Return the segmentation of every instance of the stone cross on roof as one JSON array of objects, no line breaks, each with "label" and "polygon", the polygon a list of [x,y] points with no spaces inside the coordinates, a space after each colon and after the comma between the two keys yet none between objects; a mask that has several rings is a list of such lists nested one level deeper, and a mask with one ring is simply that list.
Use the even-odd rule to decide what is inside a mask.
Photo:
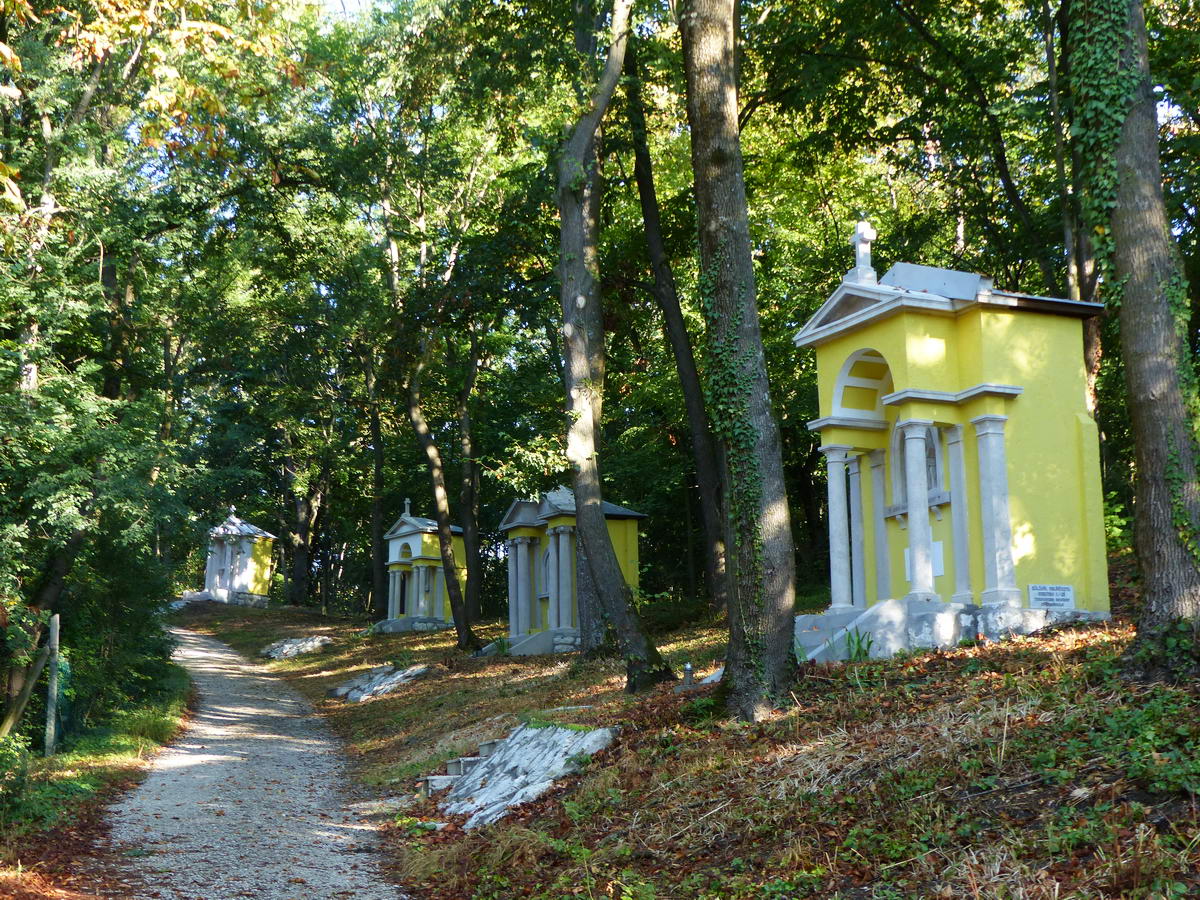
[{"label": "stone cross on roof", "polygon": [[871,244],[878,236],[877,232],[865,219],[858,222],[850,241],[855,248],[857,267],[871,267]]},{"label": "stone cross on roof", "polygon": [[411,516],[411,502],[410,498],[405,498],[404,504],[404,516],[408,517]]},{"label": "stone cross on roof", "polygon": [[876,274],[871,263],[871,244],[878,236],[877,232],[865,219],[858,222],[850,239],[850,243],[855,249],[855,267],[845,276],[844,281],[866,284],[877,284]]}]

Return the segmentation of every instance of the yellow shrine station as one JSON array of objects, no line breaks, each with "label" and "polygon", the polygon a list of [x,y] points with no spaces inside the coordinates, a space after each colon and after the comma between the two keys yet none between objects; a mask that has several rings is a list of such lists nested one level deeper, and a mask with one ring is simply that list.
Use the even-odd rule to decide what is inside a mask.
[{"label": "yellow shrine station", "polygon": [[186,594],[187,598],[210,599],[231,604],[266,607],[274,564],[273,546],[276,536],[237,517],[235,508],[231,506],[226,520],[209,531],[209,546],[206,564],[204,591],[197,594]]},{"label": "yellow shrine station", "polygon": [[856,266],[794,339],[797,346],[816,349],[820,416],[808,426],[819,435],[828,466],[831,604],[825,615],[797,617],[797,654],[803,659],[844,658],[854,647],[880,657],[907,647],[944,645],[981,633],[992,638],[1067,619],[1107,617],[1109,607],[1097,427],[1087,407],[1082,322],[1103,309],[1098,305],[997,290],[989,278],[976,274],[898,262],[878,280],[869,258],[874,229],[860,221],[851,242],[856,247]]},{"label": "yellow shrine station", "polygon": [[[579,648],[575,523],[575,499],[572,491],[561,486],[535,500],[517,500],[509,508],[501,522],[500,529],[505,534],[508,566],[509,632],[508,653],[529,655],[571,651]],[[638,527],[644,514],[604,501],[603,509],[609,534],[626,582],[636,590],[639,576]]]},{"label": "yellow shrine station", "polygon": [[[436,520],[412,515],[410,500],[406,499],[404,513],[384,535],[388,548],[388,614],[386,619],[376,624],[374,631],[386,633],[435,630],[452,627],[453,618],[440,551]],[[461,528],[452,525],[452,540],[460,588],[465,590],[466,570]]]}]

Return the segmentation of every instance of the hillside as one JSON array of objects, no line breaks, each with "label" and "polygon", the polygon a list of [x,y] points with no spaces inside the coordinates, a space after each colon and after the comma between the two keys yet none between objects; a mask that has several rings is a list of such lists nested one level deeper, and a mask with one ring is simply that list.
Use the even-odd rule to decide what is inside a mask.
[{"label": "hillside", "polygon": [[[555,658],[463,659],[444,634],[362,637],[361,626],[293,610],[250,610],[208,606],[186,616],[187,627],[211,633],[250,655],[276,637],[321,633],[335,638],[327,652],[271,665],[314,702],[349,746],[359,778],[385,795],[413,794],[419,776],[511,729],[523,717],[620,726],[620,740],[550,796],[493,825],[465,834],[454,823],[435,833],[421,823],[446,820],[429,801],[413,801],[388,829],[388,853],[401,878],[421,897],[909,897],[1145,897],[1184,896],[1200,889],[1200,827],[1193,795],[1200,787],[1200,705],[1194,686],[1127,680],[1118,663],[1133,633],[1124,622],[878,662],[805,669],[797,675],[788,709],[755,726],[723,719],[709,688],[678,696],[668,686],[636,699],[622,693],[623,673],[616,662]],[[354,705],[327,700],[325,691],[361,670],[396,661],[435,663],[434,673],[390,696]],[[722,631],[698,628],[669,634],[661,644],[675,667],[690,659],[701,673],[718,664]]]}]

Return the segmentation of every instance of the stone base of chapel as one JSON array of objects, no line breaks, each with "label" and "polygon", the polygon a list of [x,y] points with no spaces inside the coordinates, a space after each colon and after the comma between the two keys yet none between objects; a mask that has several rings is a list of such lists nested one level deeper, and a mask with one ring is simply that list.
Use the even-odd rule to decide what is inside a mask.
[{"label": "stone base of chapel", "polygon": [[[578,628],[551,628],[543,631],[505,639],[508,655],[546,655],[579,651],[581,643],[581,637]],[[500,652],[501,642],[497,641],[484,647],[477,655],[494,655]]]},{"label": "stone base of chapel", "polygon": [[973,640],[980,637],[991,640],[1032,633],[1049,625],[1069,622],[1106,620],[1111,616],[1105,611],[1032,609],[1008,604],[979,605],[904,598],[883,600],[868,608],[832,609],[822,614],[800,615],[795,618],[794,645],[798,660],[822,662],[837,661],[865,655],[874,658],[887,658],[904,650],[954,647],[962,640]]},{"label": "stone base of chapel", "polygon": [[427,632],[447,629],[453,627],[453,622],[436,617],[422,616],[403,616],[379,621],[372,628],[373,632],[383,634],[415,632]]}]

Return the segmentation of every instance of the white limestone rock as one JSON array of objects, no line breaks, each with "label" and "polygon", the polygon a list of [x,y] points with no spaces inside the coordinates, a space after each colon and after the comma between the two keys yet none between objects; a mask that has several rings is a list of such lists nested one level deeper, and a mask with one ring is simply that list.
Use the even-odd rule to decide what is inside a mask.
[{"label": "white limestone rock", "polygon": [[469,829],[494,822],[503,817],[510,808],[539,798],[553,787],[555,781],[578,770],[578,761],[610,746],[618,733],[614,728],[581,730],[557,726],[537,727],[523,724],[516,729],[486,757],[455,781],[441,804],[442,811],[449,814],[470,814],[464,828]]},{"label": "white limestone rock", "polygon": [[318,651],[332,643],[332,637],[322,635],[299,638],[289,638],[274,642],[260,651],[260,656],[278,660],[289,658]]},{"label": "white limestone rock", "polygon": [[335,688],[330,692],[330,696],[352,702],[361,702],[368,699],[390,693],[402,686],[428,673],[431,667],[427,665],[414,665],[402,669],[389,665],[384,665],[373,669]]}]

